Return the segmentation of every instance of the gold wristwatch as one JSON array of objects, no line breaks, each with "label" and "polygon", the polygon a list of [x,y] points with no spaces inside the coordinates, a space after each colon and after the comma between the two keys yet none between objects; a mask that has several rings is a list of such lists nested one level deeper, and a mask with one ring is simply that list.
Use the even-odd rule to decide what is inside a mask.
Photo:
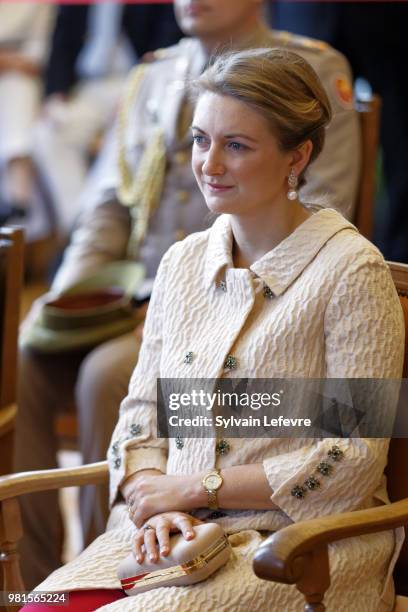
[{"label": "gold wristwatch", "polygon": [[202,482],[203,486],[207,493],[208,497],[208,505],[209,509],[214,510],[218,510],[218,505],[217,492],[223,484],[223,479],[220,473],[220,469],[213,469],[203,478]]}]

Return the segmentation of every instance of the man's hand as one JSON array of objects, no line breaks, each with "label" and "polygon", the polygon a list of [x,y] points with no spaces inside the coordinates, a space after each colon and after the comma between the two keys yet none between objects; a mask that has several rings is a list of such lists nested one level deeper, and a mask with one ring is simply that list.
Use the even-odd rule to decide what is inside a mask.
[{"label": "man's hand", "polygon": [[37,77],[40,73],[40,66],[31,60],[13,51],[2,50],[4,51],[0,51],[0,73],[11,71],[19,72],[31,77]]},{"label": "man's hand", "polygon": [[170,533],[181,532],[186,540],[189,541],[195,537],[194,526],[203,522],[187,514],[179,512],[165,512],[149,518],[149,522],[137,532],[134,543],[133,552],[137,562],[142,564],[145,553],[153,564],[158,561],[160,555],[167,556],[170,552]]}]

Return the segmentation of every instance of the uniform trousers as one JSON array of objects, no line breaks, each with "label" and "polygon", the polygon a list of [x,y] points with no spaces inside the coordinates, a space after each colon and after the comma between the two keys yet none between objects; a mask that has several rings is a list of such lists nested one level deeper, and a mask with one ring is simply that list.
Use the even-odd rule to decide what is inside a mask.
[{"label": "uniform trousers", "polygon": [[[20,471],[55,468],[57,464],[56,459],[58,443],[54,431],[55,415],[75,402],[78,411],[79,429],[79,441],[84,463],[91,463],[105,459],[112,433],[118,419],[118,411],[121,400],[126,396],[129,380],[137,360],[140,342],[132,332],[106,342],[89,352],[45,355],[27,349],[20,352],[18,394],[18,411],[16,433],[16,470]],[[46,578],[53,570],[61,565],[61,536],[62,532],[57,490],[22,496],[21,503],[24,531],[20,549],[23,578],[28,589],[32,588]],[[108,487],[82,487],[80,500],[81,518],[85,544],[89,543],[105,529],[108,512]]]}]

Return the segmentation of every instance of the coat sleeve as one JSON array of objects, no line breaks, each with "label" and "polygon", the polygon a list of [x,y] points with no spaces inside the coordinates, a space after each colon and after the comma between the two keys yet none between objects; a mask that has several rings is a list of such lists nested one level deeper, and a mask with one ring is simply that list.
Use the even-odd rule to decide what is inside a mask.
[{"label": "coat sleeve", "polygon": [[[404,327],[401,308],[388,268],[380,256],[375,254],[368,257],[365,262],[346,268],[335,288],[327,305],[324,324],[326,355],[326,378],[357,378],[400,379],[402,371],[404,344]],[[387,461],[388,439],[380,438],[324,438],[317,440],[310,440],[301,448],[277,457],[266,458],[263,464],[272,491],[271,500],[285,512],[293,521],[305,520],[336,513],[351,511],[363,507],[381,485],[383,472]],[[311,476],[320,483],[311,489],[306,485]],[[391,400],[395,402],[398,391],[394,385]]]},{"label": "coat sleeve", "polygon": [[324,149],[316,161],[312,163],[306,175],[307,183],[301,191],[301,199],[305,202],[317,200],[327,202],[342,212],[345,217],[352,220],[360,176],[361,162],[360,156],[361,138],[359,121],[357,113],[354,109],[352,94],[352,79],[349,65],[346,59],[339,53],[332,49],[318,55],[318,60],[313,61],[313,65],[328,95],[332,108],[333,115],[332,120],[326,131]]},{"label": "coat sleeve", "polygon": [[22,45],[21,51],[24,56],[41,66],[46,63],[49,49],[49,45],[55,10],[53,6],[49,5],[35,6],[35,13],[30,24],[30,30],[28,35]]},{"label": "coat sleeve", "polygon": [[157,469],[164,473],[166,472],[168,445],[167,439],[157,437],[157,380],[160,376],[160,365],[162,349],[162,332],[166,293],[165,285],[172,248],[163,256],[155,281],[144,328],[142,344],[137,365],[131,378],[128,394],[121,404],[119,420],[113,434],[108,453],[108,458],[110,469],[110,499],[112,504],[115,500],[121,483],[132,474],[144,469]]}]

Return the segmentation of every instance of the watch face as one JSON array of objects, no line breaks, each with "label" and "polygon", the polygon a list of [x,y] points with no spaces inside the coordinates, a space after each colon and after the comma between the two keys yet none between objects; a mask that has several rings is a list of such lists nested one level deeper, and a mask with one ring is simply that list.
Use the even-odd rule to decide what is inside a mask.
[{"label": "watch face", "polygon": [[216,474],[211,474],[206,477],[205,482],[206,487],[210,490],[214,490],[218,489],[221,485],[222,483],[222,479],[220,475]]}]

